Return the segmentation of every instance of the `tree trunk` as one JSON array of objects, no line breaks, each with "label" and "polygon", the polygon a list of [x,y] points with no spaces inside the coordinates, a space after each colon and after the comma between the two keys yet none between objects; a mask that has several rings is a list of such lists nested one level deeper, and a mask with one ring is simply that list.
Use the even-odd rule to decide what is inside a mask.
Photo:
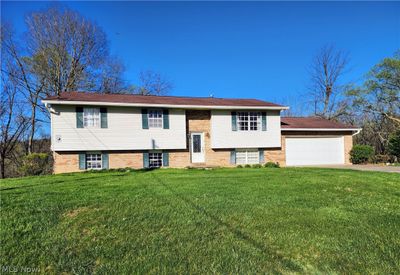
[{"label": "tree trunk", "polygon": [[5,177],[5,159],[3,155],[0,157],[0,164],[1,174],[1,178],[4,179]]},{"label": "tree trunk", "polygon": [[34,136],[36,128],[36,103],[35,103],[33,104],[32,105],[32,109],[31,126],[31,130],[28,142],[28,154],[32,154],[33,152],[33,144]]},{"label": "tree trunk", "polygon": [[330,97],[332,92],[332,88],[329,86],[328,86],[324,89],[326,89],[325,93],[324,104],[323,113],[322,113],[324,118],[327,118],[327,113],[330,101]]}]

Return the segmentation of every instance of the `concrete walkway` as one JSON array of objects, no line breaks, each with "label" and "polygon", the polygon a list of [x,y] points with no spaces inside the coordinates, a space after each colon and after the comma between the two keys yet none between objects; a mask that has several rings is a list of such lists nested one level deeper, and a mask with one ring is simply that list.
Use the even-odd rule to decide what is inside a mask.
[{"label": "concrete walkway", "polygon": [[400,173],[400,166],[395,166],[377,165],[373,165],[370,164],[366,165],[326,165],[316,166],[314,167],[327,168],[347,169],[349,169],[365,171],[374,171],[387,172],[391,172]]}]

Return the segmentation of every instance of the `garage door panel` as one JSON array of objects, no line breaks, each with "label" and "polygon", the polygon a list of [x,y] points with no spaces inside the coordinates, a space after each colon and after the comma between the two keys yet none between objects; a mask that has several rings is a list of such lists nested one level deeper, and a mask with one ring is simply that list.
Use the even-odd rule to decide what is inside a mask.
[{"label": "garage door panel", "polygon": [[288,166],[301,165],[312,165],[335,164],[344,164],[344,140],[342,136],[338,137],[310,137],[286,138],[286,163]]}]

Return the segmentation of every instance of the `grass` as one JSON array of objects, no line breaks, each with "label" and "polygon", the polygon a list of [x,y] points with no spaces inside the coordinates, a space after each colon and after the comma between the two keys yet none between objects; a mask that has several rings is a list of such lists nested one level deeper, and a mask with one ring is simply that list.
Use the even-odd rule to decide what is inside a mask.
[{"label": "grass", "polygon": [[38,268],[43,273],[173,273],[400,273],[400,175],[393,173],[367,172],[345,170],[302,168],[271,169],[267,168],[194,170],[161,170],[149,171],[70,174],[5,180],[1,181],[0,267]]}]

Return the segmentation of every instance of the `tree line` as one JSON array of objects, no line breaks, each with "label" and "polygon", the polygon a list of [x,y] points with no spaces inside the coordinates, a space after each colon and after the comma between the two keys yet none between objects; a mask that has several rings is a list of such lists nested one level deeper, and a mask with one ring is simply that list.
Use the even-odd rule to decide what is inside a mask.
[{"label": "tree line", "polygon": [[313,110],[313,115],[328,119],[342,122],[360,127],[362,131],[355,138],[355,143],[372,146],[377,157],[376,161],[386,162],[391,161],[398,161],[400,148],[395,149],[390,146],[390,140],[400,139],[400,51],[395,52],[393,56],[385,58],[377,64],[365,75],[363,83],[358,85],[350,82],[343,82],[343,77],[349,69],[350,55],[330,45],[322,47],[313,60],[310,70],[311,83],[306,97],[309,110]]},{"label": "tree line", "polygon": [[[40,99],[67,91],[88,91],[100,93],[131,93],[145,95],[161,95],[168,94],[174,85],[159,73],[149,70],[143,71],[138,75],[139,83],[135,85],[127,81],[124,77],[125,68],[119,57],[111,55],[107,36],[100,26],[76,12],[65,7],[55,6],[41,11],[29,13],[26,17],[26,33],[18,38],[11,24],[1,23],[1,57],[0,162],[1,178],[22,175],[29,171],[34,174],[50,171],[52,167],[32,169],[32,154],[45,153],[51,156],[49,137],[43,134],[43,126],[49,123],[49,116]],[[362,85],[341,82],[348,68],[350,58],[348,54],[331,46],[325,46],[316,55],[310,68],[311,83],[308,89],[306,106],[307,114],[352,124],[364,129],[355,139],[356,143],[371,145],[377,154],[385,156],[389,155],[389,140],[400,127],[399,95],[400,87],[400,52],[395,53],[393,57],[387,57],[371,69]],[[47,161],[38,161],[51,166],[51,157]],[[37,158],[44,158],[43,154]]]}]

